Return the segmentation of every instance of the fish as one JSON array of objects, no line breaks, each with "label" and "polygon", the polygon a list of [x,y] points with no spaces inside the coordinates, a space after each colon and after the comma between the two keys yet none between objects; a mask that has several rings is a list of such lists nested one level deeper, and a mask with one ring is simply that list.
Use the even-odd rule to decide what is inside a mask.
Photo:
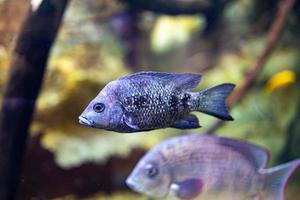
[{"label": "fish", "polygon": [[256,145],[248,143],[244,141],[230,138],[204,134],[190,134],[177,136],[167,139],[154,147],[140,159],[126,180],[128,187],[137,192],[152,198],[170,199],[191,200],[270,200],[283,200],[285,187],[290,177],[293,173],[300,165],[300,159],[295,160],[272,168],[266,168],[269,158],[269,154],[267,150]]},{"label": "fish", "polygon": [[183,74],[156,72],[139,72],[118,79],[108,83],[88,105],[79,117],[79,123],[90,127],[125,133],[138,132],[170,127],[180,129],[191,129],[200,127],[198,119],[194,114],[191,114],[192,111],[199,111],[216,117],[223,120],[233,120],[226,107],[225,100],[235,87],[235,85],[230,83],[224,83],[203,91],[195,92],[189,91],[197,86],[201,78],[200,74],[187,73]]}]

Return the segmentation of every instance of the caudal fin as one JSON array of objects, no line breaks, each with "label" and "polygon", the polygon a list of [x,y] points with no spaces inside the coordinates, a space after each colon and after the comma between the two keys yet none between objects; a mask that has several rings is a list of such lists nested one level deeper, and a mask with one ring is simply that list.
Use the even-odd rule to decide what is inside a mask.
[{"label": "caudal fin", "polygon": [[236,85],[227,83],[226,84],[222,84],[198,93],[198,101],[199,101],[197,110],[204,113],[214,116],[223,120],[233,120],[233,119],[230,115],[228,109],[226,108],[225,101],[228,96],[232,91]]},{"label": "caudal fin", "polygon": [[262,168],[261,173],[265,174],[266,178],[264,186],[264,188],[261,195],[262,199],[267,200],[285,200],[284,196],[285,188],[290,177],[293,173],[300,165],[300,159],[293,161],[280,165],[273,168],[267,169],[263,169]]}]

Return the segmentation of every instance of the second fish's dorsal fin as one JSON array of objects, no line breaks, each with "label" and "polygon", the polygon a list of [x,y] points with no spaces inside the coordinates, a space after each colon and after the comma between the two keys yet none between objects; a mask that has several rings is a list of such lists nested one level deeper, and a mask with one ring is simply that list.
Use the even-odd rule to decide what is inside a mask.
[{"label": "second fish's dorsal fin", "polygon": [[146,72],[142,71],[144,72],[140,72],[124,77],[125,78],[130,78],[140,76],[148,76],[161,78],[166,80],[174,82],[177,86],[178,84],[178,89],[186,90],[195,88],[199,83],[201,79],[201,75],[200,74],[190,73],[186,73],[182,74],[174,73],[154,72],[152,71]]},{"label": "second fish's dorsal fin", "polygon": [[228,146],[234,149],[244,155],[250,162],[254,163],[255,167],[259,168],[265,168],[269,160],[269,154],[268,150],[256,145],[252,144],[239,140],[222,137],[219,137],[218,143],[222,145]]},{"label": "second fish's dorsal fin", "polygon": [[207,138],[206,142],[214,143],[217,145],[225,146],[231,148],[235,151],[241,153],[248,160],[258,169],[265,168],[269,160],[269,154],[268,150],[259,146],[252,144],[246,142],[241,140],[228,138],[226,137],[222,137],[209,134],[202,134],[201,137],[203,137]]}]

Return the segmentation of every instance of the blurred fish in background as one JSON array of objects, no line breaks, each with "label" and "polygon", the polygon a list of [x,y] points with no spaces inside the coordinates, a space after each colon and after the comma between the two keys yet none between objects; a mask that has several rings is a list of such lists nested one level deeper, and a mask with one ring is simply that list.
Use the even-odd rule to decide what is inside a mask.
[{"label": "blurred fish in background", "polygon": [[265,168],[269,160],[269,155],[267,150],[255,145],[238,140],[211,135],[199,134],[192,134],[194,135],[179,136],[168,139],[159,144],[146,154],[138,163],[126,182],[129,187],[136,191],[151,197],[172,199],[172,197],[184,200],[200,199],[211,200],[252,200],[256,199],[271,200],[283,200],[285,187],[289,178],[300,165],[300,159],[268,169]]}]

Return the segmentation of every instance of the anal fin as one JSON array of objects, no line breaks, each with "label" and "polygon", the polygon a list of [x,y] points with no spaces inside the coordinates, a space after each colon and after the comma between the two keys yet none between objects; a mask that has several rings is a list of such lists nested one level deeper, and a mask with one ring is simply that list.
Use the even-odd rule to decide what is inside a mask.
[{"label": "anal fin", "polygon": [[171,126],[171,127],[179,129],[189,129],[200,128],[201,126],[199,124],[198,118],[194,115],[192,114],[190,114],[188,115],[182,119],[181,119],[177,121],[172,125]]}]

